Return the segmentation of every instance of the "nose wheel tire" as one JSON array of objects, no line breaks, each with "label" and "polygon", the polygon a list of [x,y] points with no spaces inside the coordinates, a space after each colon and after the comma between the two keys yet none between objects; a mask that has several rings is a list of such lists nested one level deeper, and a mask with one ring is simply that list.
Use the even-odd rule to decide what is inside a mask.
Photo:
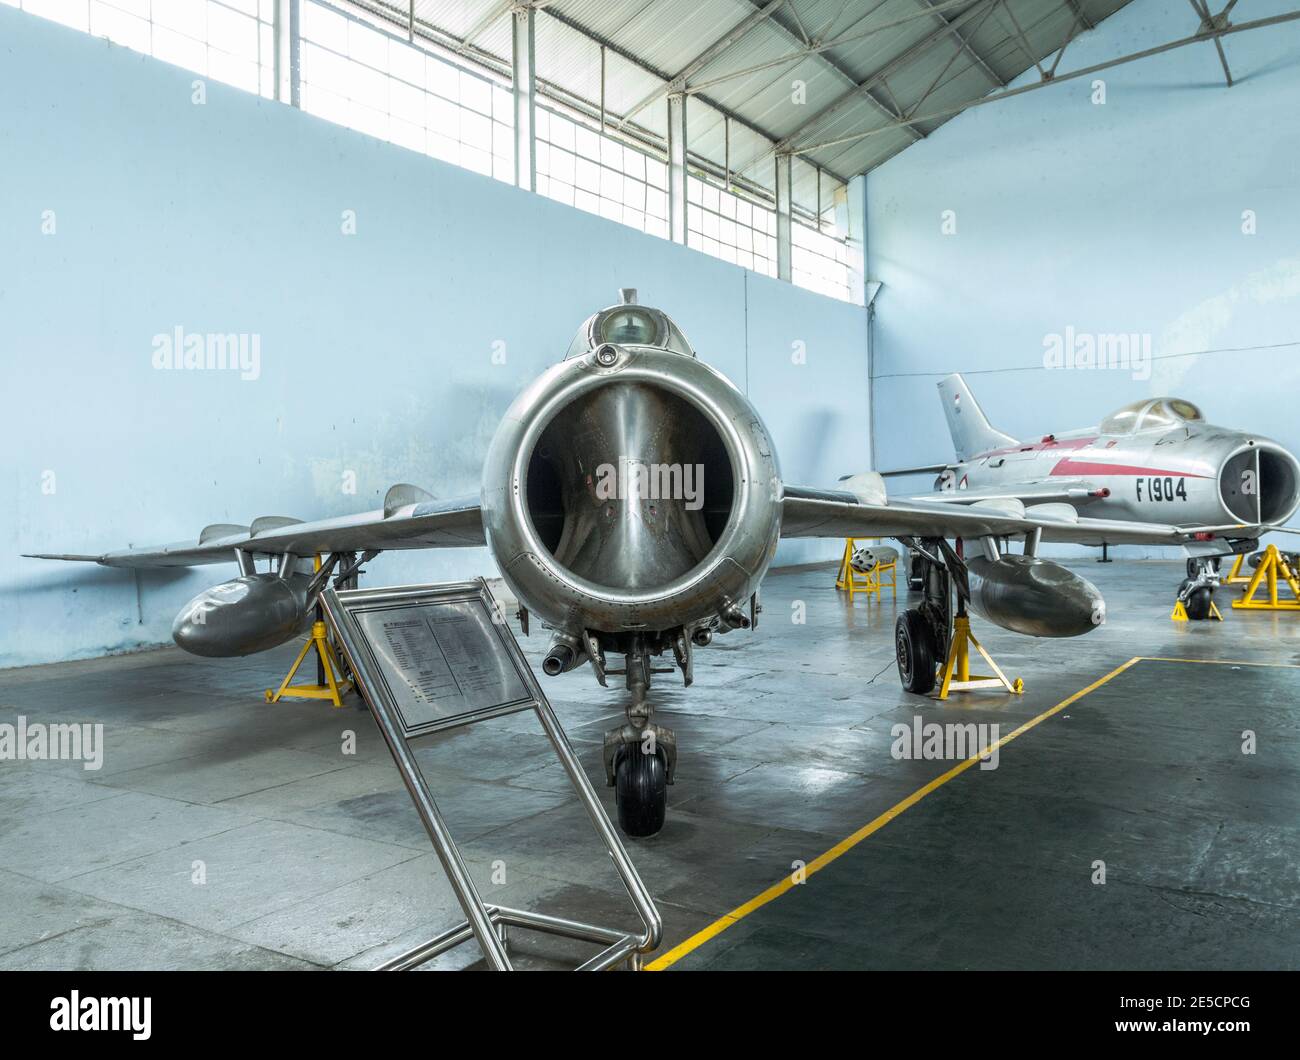
[{"label": "nose wheel tire", "polygon": [[905,691],[925,695],[934,688],[936,682],[937,654],[931,629],[921,612],[914,609],[906,609],[896,619],[895,634],[896,656],[900,680]]},{"label": "nose wheel tire", "polygon": [[1189,620],[1204,620],[1209,618],[1212,601],[1212,589],[1203,586],[1192,591],[1186,602],[1185,607]]},{"label": "nose wheel tire", "polygon": [[666,814],[667,792],[667,767],[665,754],[660,748],[647,755],[639,743],[622,748],[615,759],[615,794],[619,826],[628,837],[641,838],[653,836],[662,829]]}]

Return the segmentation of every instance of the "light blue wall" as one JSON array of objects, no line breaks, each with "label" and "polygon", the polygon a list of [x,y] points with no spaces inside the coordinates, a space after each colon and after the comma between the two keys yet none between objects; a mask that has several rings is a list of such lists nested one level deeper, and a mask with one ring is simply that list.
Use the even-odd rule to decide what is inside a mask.
[{"label": "light blue wall", "polygon": [[[233,573],[233,567],[142,574],[18,559],[26,551],[97,553],[114,547],[194,538],[203,524],[277,514],[314,518],[374,507],[392,482],[411,481],[444,497],[477,490],[480,463],[499,416],[526,382],[562,355],[579,323],[627,285],[674,316],[703,357],[751,392],[776,441],[788,479],[821,485],[869,462],[865,312],[237,91],[209,82],[205,106],[191,103],[193,74],[9,9],[0,7],[0,354],[6,393],[0,451],[0,666],[81,657],[166,641],[174,614],[192,593]],[[153,370],[151,338],[178,325],[189,331],[260,334],[261,374],[255,382],[210,372]],[[384,555],[369,566],[371,584],[495,573],[484,549]],[[833,542],[792,542],[778,559],[788,562],[835,556]],[[339,232],[344,210],[357,211],[357,235]],[[357,472],[356,496],[341,492],[344,470]],[[795,342],[805,344],[807,365],[791,363]],[[46,210],[54,210],[56,234],[40,231]],[[495,342],[505,342],[506,364],[492,364]]]},{"label": "light blue wall", "polygon": [[[910,466],[952,458],[934,383],[943,372],[963,371],[994,425],[1022,438],[1095,423],[1112,408],[1145,395],[1175,392],[1200,404],[1212,422],[1259,431],[1300,452],[1300,155],[1300,24],[1291,23],[1227,37],[1224,47],[1238,84],[1227,89],[1212,43],[1198,44],[1103,72],[1106,103],[1093,104],[1093,77],[1072,81],[972,109],[869,175],[867,193],[869,276],[884,282],[871,323],[875,435],[881,467]],[[1060,70],[1076,69],[1188,35],[1197,27],[1186,0],[1137,0],[1069,46]],[[1092,333],[1150,333],[1156,360],[1149,381],[1119,371],[1043,369],[1044,337],[1069,327]],[[1233,9],[1239,23],[1295,8],[1275,0],[1251,0]],[[941,235],[941,215],[956,213],[957,234]],[[1242,234],[1242,214],[1256,212],[1257,235]],[[913,480],[906,487],[928,489],[930,482]]]}]

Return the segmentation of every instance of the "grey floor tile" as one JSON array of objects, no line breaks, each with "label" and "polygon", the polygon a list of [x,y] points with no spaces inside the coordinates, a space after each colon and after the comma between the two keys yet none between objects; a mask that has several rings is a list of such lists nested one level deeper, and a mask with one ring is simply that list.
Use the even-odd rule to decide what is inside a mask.
[{"label": "grey floor tile", "polygon": [[223,930],[326,892],[418,855],[409,849],[279,821],[259,821],[67,880],[64,885],[104,901],[115,902],[205,929]]}]

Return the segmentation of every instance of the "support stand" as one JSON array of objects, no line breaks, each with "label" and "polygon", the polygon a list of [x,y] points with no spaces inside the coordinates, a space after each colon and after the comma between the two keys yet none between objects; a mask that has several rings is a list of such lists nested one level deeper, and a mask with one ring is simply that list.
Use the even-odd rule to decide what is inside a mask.
[{"label": "support stand", "polygon": [[[266,689],[265,696],[267,702],[278,702],[282,697],[326,699],[331,701],[335,708],[341,708],[343,704],[342,697],[354,687],[352,677],[341,678],[342,668],[329,640],[327,627],[324,621],[318,620],[313,623],[311,635],[304,643],[293,664],[277,690]],[[317,683],[292,685],[294,677],[307,656],[314,648],[317,658]]]},{"label": "support stand", "polygon": [[855,593],[875,594],[879,598],[882,588],[889,587],[896,599],[896,573],[897,561],[878,565],[869,572],[863,573],[856,571],[851,564],[852,555],[859,539],[846,537],[845,549],[837,575],[836,590],[847,591],[851,602]]},{"label": "support stand", "polygon": [[[1233,609],[1272,611],[1300,611],[1300,580],[1275,545],[1269,544],[1263,558],[1250,579],[1242,598],[1232,602]],[[1279,577],[1292,593],[1293,599],[1288,600],[1279,599]],[[1266,584],[1268,597],[1267,601],[1255,599],[1256,593]]]},{"label": "support stand", "polygon": [[1100,563],[1108,563],[1112,562],[1108,555],[1108,544],[1103,541],[1102,548],[1102,556],[1096,561]]},{"label": "support stand", "polygon": [[[577,970],[600,970],[621,965],[639,969],[642,955],[658,947],[662,930],[661,918],[487,586],[481,577],[474,582],[368,590],[325,590],[322,604],[364,697],[370,707],[467,920],[385,963],[380,970],[411,969],[469,940],[476,940],[490,969],[512,970],[505,947],[510,926],[585,941],[604,947]],[[638,934],[484,902],[440,812],[410,742],[416,738],[527,710],[534,711],[596,830],[640,918],[643,930]]]},{"label": "support stand", "polygon": [[1235,557],[1229,573],[1221,578],[1220,585],[1234,585],[1238,584],[1245,585],[1251,581],[1251,575],[1241,573],[1246,560],[1246,553],[1238,553]]},{"label": "support stand", "polygon": [[[266,702],[278,702],[282,697],[328,699],[336,709],[344,705],[341,698],[354,688],[352,676],[343,677],[343,669],[331,644],[321,608],[316,605],[316,617],[310,634],[278,689],[265,691]],[[314,648],[316,655],[316,683],[293,685],[293,679],[307,656]],[[323,564],[318,553],[314,558],[314,571],[319,573]]]},{"label": "support stand", "polygon": [[[962,606],[953,621],[953,630],[942,674],[942,680],[937,698],[945,701],[951,692],[963,692],[981,689],[1001,689],[1013,694],[1022,694],[1024,687],[1023,682],[1018,676],[1013,682],[1008,680],[1004,673],[971,631],[969,618]],[[993,670],[996,676],[972,675],[970,671],[970,649],[971,644]]]}]

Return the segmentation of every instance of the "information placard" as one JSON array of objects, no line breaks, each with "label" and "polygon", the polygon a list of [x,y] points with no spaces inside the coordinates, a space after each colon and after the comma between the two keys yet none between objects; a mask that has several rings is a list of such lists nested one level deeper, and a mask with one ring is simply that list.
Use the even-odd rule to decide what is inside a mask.
[{"label": "information placard", "polygon": [[494,605],[479,592],[431,592],[374,598],[363,591],[341,595],[343,618],[339,631],[349,654],[362,650],[374,664],[370,671],[396,713],[407,738],[483,716],[533,705],[534,699],[494,619]]},{"label": "information placard", "polygon": [[[483,578],[473,582],[374,589],[327,589],[320,595],[323,609],[424,825],[448,880],[466,917],[464,922],[387,960],[381,967],[390,970],[414,968],[474,937],[491,969],[510,970],[513,966],[505,944],[506,928],[519,928],[600,945],[604,948],[578,966],[589,971],[621,965],[639,968],[641,956],[658,946],[663,923],[563,730]],[[417,737],[525,710],[533,711],[614,864],[643,924],[640,933],[485,903],[441,813],[409,740]]]}]

